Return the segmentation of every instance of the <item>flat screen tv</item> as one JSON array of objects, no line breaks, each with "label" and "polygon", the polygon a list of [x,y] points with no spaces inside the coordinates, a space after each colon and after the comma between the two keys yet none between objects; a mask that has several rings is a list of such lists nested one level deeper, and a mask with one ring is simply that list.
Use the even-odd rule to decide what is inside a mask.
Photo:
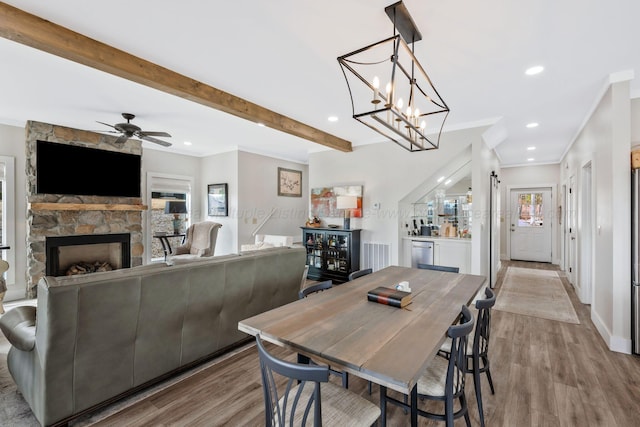
[{"label": "flat screen tv", "polygon": [[141,156],[132,154],[43,141],[37,141],[36,154],[36,194],[43,194],[81,195],[127,197],[141,197]]}]

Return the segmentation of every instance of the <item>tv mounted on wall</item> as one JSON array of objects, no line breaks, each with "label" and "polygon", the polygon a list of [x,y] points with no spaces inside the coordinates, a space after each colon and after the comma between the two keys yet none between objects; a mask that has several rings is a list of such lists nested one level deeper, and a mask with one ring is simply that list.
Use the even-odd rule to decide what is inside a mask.
[{"label": "tv mounted on wall", "polygon": [[141,197],[141,156],[132,154],[43,141],[37,141],[36,154],[36,194],[84,195],[122,197]]}]

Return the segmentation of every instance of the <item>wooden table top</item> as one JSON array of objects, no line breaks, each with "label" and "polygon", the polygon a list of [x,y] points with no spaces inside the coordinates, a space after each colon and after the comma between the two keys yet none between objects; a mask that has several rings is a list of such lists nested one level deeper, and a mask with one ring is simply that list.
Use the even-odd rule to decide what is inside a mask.
[{"label": "wooden table top", "polygon": [[[392,266],[283,306],[239,322],[238,329],[254,336],[259,333],[264,340],[280,345],[313,358],[323,360],[350,373],[408,395],[444,340],[447,328],[456,321],[463,305],[469,305],[486,280],[483,276],[442,272]],[[395,287],[400,281],[408,281],[412,290],[412,303],[403,309],[367,301],[367,291],[379,286]]]}]

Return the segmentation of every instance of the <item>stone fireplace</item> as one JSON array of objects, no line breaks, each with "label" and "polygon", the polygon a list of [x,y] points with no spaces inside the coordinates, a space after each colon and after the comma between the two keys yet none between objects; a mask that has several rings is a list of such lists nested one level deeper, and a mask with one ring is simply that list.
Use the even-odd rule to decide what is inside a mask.
[{"label": "stone fireplace", "polygon": [[71,267],[80,263],[93,264],[106,264],[111,269],[129,268],[131,263],[130,250],[130,233],[120,233],[118,234],[86,235],[55,237],[47,237],[45,241],[46,253],[46,276],[57,276],[70,275],[68,271]]},{"label": "stone fireplace", "polygon": [[[130,140],[121,146],[113,146],[116,137],[38,122],[28,121],[26,128],[26,138],[27,218],[27,270],[26,275],[27,297],[31,298],[36,296],[36,286],[41,277],[49,273],[48,266],[52,261],[47,259],[53,255],[48,252],[47,246],[59,238],[75,241],[75,238],[91,236],[98,239],[112,239],[114,235],[128,235],[127,243],[117,242],[118,250],[129,253],[122,258],[115,257],[115,264],[120,268],[142,265],[144,249],[142,231],[142,216],[147,207],[142,204],[141,198],[131,197],[83,196],[42,194],[36,194],[36,144],[38,140],[77,145],[141,155],[142,149],[140,141]],[[64,262],[66,257],[75,256],[69,245],[62,245],[57,252]],[[99,251],[110,253],[115,251],[115,246],[102,242],[106,245]],[[113,173],[117,173],[116,166]],[[97,245],[90,248],[97,249]]]}]

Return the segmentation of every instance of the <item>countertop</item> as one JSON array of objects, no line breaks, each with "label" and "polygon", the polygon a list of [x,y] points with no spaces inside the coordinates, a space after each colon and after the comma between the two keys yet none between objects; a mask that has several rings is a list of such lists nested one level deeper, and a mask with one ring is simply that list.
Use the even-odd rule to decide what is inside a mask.
[{"label": "countertop", "polygon": [[472,239],[470,238],[451,237],[435,236],[423,236],[405,236],[402,238],[406,240],[421,241],[445,241],[466,243],[470,243]]}]

